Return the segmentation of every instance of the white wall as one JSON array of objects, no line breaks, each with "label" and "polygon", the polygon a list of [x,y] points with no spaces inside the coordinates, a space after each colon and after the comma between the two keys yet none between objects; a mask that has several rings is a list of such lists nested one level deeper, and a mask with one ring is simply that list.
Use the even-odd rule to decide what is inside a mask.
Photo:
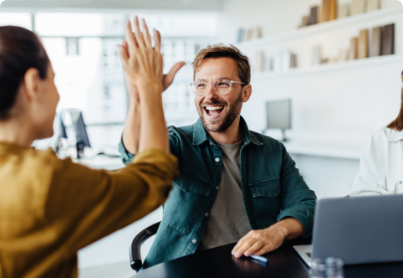
[{"label": "white wall", "polygon": [[[403,68],[403,36],[401,31],[403,27],[403,6],[402,13],[396,13],[391,16],[382,16],[361,20],[356,20],[346,25],[320,31],[322,27],[307,27],[317,28],[318,32],[312,32],[303,36],[297,36],[286,39],[265,40],[272,43],[242,43],[237,45],[252,61],[255,51],[263,51],[268,55],[274,55],[282,50],[291,50],[298,55],[299,70],[283,74],[252,73],[253,94],[249,102],[243,107],[243,114],[250,128],[261,132],[265,126],[265,102],[269,100],[291,98],[293,102],[293,128],[289,135],[293,140],[305,139],[347,142],[350,141],[359,146],[363,144],[373,132],[391,122],[398,115],[401,99],[401,85],[400,74]],[[322,2],[317,0],[252,0],[248,1],[228,0],[219,21],[219,38],[222,43],[235,43],[238,29],[262,26],[263,37],[277,36],[297,32],[302,16],[308,13],[310,6]],[[396,50],[397,56],[388,58],[374,58],[341,64],[320,66],[316,69],[311,66],[312,47],[316,45],[322,45],[325,55],[336,56],[340,48],[348,48],[351,37],[358,36],[359,30],[388,24],[396,22]],[[347,195],[359,164],[358,159],[344,159],[321,156],[298,155],[292,154],[307,182],[317,193],[320,198]],[[400,8],[401,4],[394,0],[382,0],[382,6],[386,9]]]}]

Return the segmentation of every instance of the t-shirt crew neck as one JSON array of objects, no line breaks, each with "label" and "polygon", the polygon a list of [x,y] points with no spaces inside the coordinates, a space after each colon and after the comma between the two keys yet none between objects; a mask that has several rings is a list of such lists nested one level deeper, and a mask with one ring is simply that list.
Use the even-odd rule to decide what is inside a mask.
[{"label": "t-shirt crew neck", "polygon": [[206,228],[198,250],[204,250],[231,243],[237,242],[251,230],[244,205],[241,183],[240,162],[240,152],[242,141],[234,144],[228,144],[216,143],[222,153],[222,160],[223,164],[222,175],[217,197],[209,214],[210,214],[206,224]]}]

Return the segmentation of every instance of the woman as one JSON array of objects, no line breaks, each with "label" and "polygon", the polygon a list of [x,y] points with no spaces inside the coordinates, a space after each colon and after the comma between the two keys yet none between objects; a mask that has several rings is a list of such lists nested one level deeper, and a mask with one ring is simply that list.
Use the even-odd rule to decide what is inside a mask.
[{"label": "woman", "polygon": [[93,170],[74,163],[69,159],[59,160],[53,150],[39,151],[29,148],[34,140],[46,138],[53,135],[53,122],[59,96],[53,80],[54,76],[52,66],[42,45],[36,35],[29,31],[18,27],[0,27],[0,278],[25,277],[77,277],[77,251],[99,239],[141,218],[161,205],[166,199],[171,188],[171,182],[177,175],[177,161],[168,151],[168,139],[162,107],[162,71],[163,63],[160,51],[160,35],[154,31],[155,48],[151,47],[151,39],[144,22],[144,34],[139,33],[138,20],[135,24],[137,32],[133,34],[130,22],[126,26],[126,43],[118,48],[131,92],[131,97],[140,102],[142,127],[139,146],[142,151],[131,165],[119,171],[112,173],[102,170]]},{"label": "woman", "polygon": [[[350,196],[361,196],[378,195],[403,193],[403,86],[402,88],[402,96],[400,113],[396,119],[386,127],[376,132],[369,141],[363,148],[361,152],[360,167],[352,186]],[[402,73],[402,82],[403,80],[403,71]]]}]

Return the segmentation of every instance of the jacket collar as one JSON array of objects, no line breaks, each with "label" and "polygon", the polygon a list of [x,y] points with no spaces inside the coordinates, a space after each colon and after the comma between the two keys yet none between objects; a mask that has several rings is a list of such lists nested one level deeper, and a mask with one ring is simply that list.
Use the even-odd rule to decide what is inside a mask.
[{"label": "jacket collar", "polygon": [[[210,141],[211,145],[215,143],[205,129],[202,122],[200,118],[197,121],[194,126],[193,137],[193,145],[197,146],[202,144],[207,141]],[[258,140],[254,134],[250,132],[246,123],[242,116],[240,118],[240,126],[243,138],[243,145],[247,145],[251,143],[258,146],[262,146],[264,144],[259,141]]]},{"label": "jacket collar", "polygon": [[389,135],[388,136],[388,140],[392,142],[395,142],[403,139],[403,131],[398,131],[394,129],[390,129]]}]

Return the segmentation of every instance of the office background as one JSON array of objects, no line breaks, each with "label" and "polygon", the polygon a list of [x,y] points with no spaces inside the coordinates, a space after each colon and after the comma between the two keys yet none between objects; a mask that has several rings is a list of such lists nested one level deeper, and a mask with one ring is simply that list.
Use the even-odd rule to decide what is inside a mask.
[{"label": "office background", "polygon": [[[192,80],[192,60],[198,51],[209,44],[222,42],[234,44],[250,58],[253,70],[252,77],[253,94],[249,102],[245,104],[242,113],[251,129],[261,132],[266,128],[266,102],[285,99],[292,99],[292,129],[286,132],[290,141],[285,144],[310,187],[315,190],[319,198],[347,195],[359,165],[359,152],[361,147],[377,129],[384,127],[396,117],[400,108],[401,88],[400,74],[403,69],[403,7],[397,0],[380,0],[380,9],[302,28],[298,28],[304,15],[308,14],[312,6],[321,4],[322,0],[202,0],[121,0],[73,1],[7,0],[0,6],[0,25],[18,25],[35,31],[40,35],[52,61],[57,75],[56,82],[62,99],[57,111],[75,107],[83,112],[92,146],[95,150],[116,149],[119,142],[127,110],[128,100],[120,62],[114,46],[123,40],[123,22],[135,14],[145,17],[151,26],[160,30],[163,37],[163,51],[166,72],[175,62],[183,61],[187,63],[178,75],[173,85],[164,95],[164,106],[168,124],[178,126],[194,123],[198,118],[193,102],[193,95],[188,85]],[[80,277],[126,277],[133,274],[128,262],[128,247],[135,234],[148,225],[160,220],[162,213],[160,208],[151,215],[80,252]],[[389,25],[395,23],[395,54],[350,61],[329,62],[325,64],[314,63],[315,49],[320,48],[322,58],[339,56],[341,50],[349,49],[352,37],[357,37],[361,29],[369,29],[370,38],[373,27]],[[262,57],[275,59],[284,52],[296,55],[296,67],[275,69],[260,65]],[[240,29],[245,31],[257,28],[260,34],[245,41],[240,40]],[[276,138],[281,138],[280,130],[266,130],[267,134]],[[50,143],[49,139],[35,144],[40,148],[46,148]],[[339,0],[340,6],[352,0]],[[142,248],[148,249],[151,241]]]}]

